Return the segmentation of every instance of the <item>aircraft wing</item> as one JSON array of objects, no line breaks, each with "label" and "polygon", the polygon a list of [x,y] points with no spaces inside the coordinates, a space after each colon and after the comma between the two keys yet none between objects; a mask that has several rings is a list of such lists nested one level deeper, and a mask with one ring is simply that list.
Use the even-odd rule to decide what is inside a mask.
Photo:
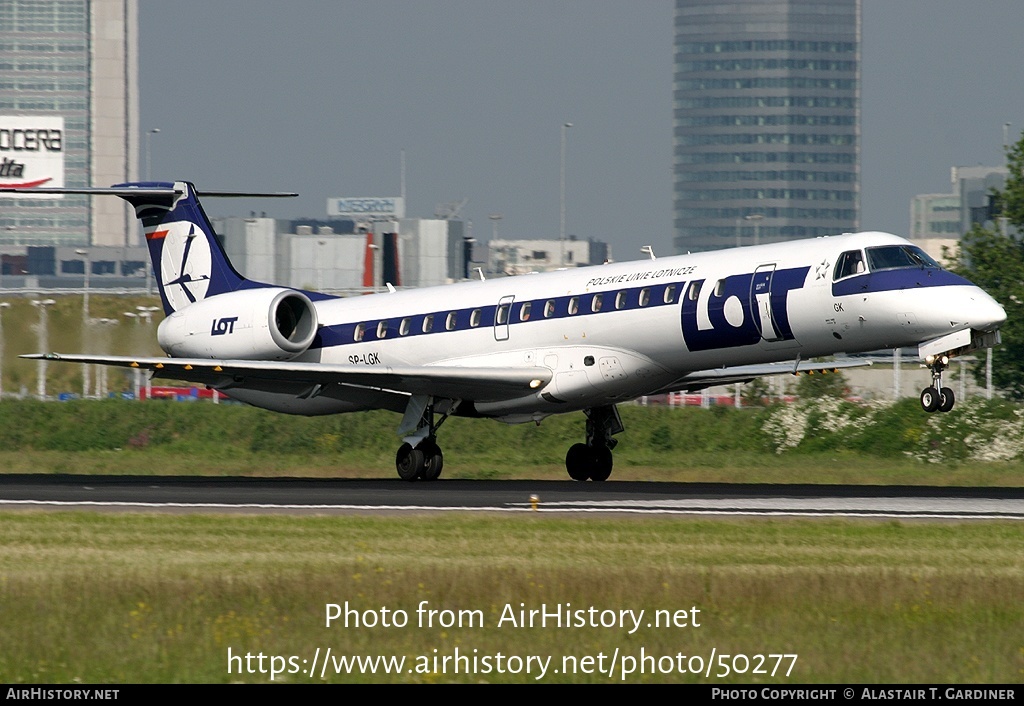
[{"label": "aircraft wing", "polygon": [[23,355],[24,358],[91,364],[100,364],[154,371],[155,377],[202,383],[221,390],[245,386],[246,381],[266,380],[311,385],[338,384],[396,392],[475,401],[496,401],[525,396],[547,384],[553,375],[546,367],[512,368],[438,366],[413,366],[403,367],[356,365],[338,365],[304,362],[292,362],[113,356],[47,353]]},{"label": "aircraft wing", "polygon": [[841,369],[870,366],[872,361],[860,360],[844,360],[820,363],[810,361],[791,363],[776,363],[747,365],[696,371],[686,374],[658,392],[694,391],[713,386],[748,382],[758,377],[785,374],[794,374],[835,373]]}]

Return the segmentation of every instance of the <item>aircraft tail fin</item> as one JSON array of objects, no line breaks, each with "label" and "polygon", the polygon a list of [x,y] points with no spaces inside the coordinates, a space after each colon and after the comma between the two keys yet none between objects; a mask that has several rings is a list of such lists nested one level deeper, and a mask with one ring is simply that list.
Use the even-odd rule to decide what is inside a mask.
[{"label": "aircraft tail fin", "polygon": [[189,182],[114,185],[110,190],[131,204],[143,226],[152,264],[165,312],[169,314],[207,297],[242,289],[268,286],[248,280],[236,271],[229,261],[199,200],[200,194],[204,196],[288,196],[294,194],[259,194],[224,192],[200,192]]}]

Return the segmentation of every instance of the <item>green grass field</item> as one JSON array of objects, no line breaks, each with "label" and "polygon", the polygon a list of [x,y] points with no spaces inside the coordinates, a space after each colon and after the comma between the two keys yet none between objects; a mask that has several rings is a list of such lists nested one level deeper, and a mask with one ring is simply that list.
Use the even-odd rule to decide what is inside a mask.
[{"label": "green grass field", "polygon": [[[939,524],[882,522],[720,521],[665,519],[561,519],[536,516],[307,517],[7,512],[0,515],[0,682],[270,682],[270,655],[312,660],[317,647],[341,655],[406,657],[406,670],[399,674],[334,674],[332,663],[326,682],[532,682],[539,672],[467,674],[440,673],[416,658],[461,654],[552,657],[543,681],[751,683],[772,682],[949,683],[1020,682],[1024,675],[1024,555],[1019,525],[997,523]],[[641,626],[633,632],[615,627],[498,627],[507,603],[515,610],[568,603],[582,609],[646,611]],[[325,626],[326,604],[346,605],[360,612],[407,611],[407,627],[345,627],[341,621]],[[678,673],[676,655],[709,659],[713,651],[747,673],[720,678]],[[436,611],[478,611],[482,625],[448,626],[418,626],[416,609],[422,603]],[[605,668],[618,648],[620,660],[615,674],[554,674],[566,658],[605,655]],[[788,658],[775,675],[752,673],[739,656],[763,654],[797,654],[790,675]],[[656,610],[685,612],[701,626],[647,627]],[[244,673],[241,661],[228,674],[228,648],[236,655],[264,653],[266,673]],[[670,673],[622,673],[628,656],[661,658],[648,666]],[[276,673],[274,682],[310,682],[306,673]]]}]

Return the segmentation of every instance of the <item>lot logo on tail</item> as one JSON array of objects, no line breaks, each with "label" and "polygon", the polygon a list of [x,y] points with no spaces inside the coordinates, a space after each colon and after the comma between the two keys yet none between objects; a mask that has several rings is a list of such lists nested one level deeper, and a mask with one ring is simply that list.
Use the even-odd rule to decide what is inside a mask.
[{"label": "lot logo on tail", "polygon": [[146,235],[149,240],[163,239],[160,260],[160,278],[165,296],[174,311],[205,298],[210,284],[212,265],[210,245],[205,234],[199,226],[187,220],[162,224]]}]

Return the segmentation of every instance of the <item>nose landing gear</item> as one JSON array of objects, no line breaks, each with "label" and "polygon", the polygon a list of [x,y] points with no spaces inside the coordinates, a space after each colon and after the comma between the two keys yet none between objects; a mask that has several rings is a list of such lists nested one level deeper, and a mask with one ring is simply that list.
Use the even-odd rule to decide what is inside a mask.
[{"label": "nose landing gear", "polygon": [[932,379],[932,385],[922,391],[920,398],[922,408],[927,412],[948,412],[953,408],[955,401],[953,390],[942,385],[942,372],[949,367],[949,359],[948,355],[927,356],[926,361],[931,369]]}]

